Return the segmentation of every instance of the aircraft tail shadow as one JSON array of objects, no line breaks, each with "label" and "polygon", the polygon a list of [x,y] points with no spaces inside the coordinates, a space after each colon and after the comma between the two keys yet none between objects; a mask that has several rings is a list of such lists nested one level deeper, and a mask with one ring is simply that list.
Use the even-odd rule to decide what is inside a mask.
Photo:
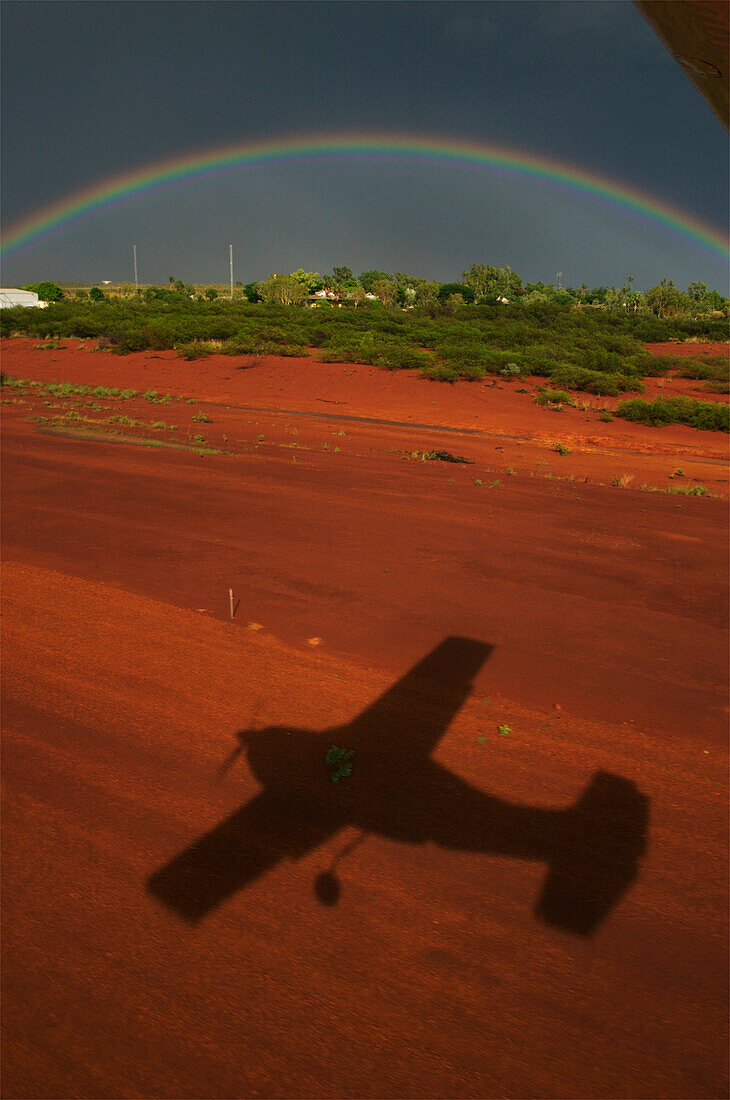
[{"label": "aircraft tail shadow", "polygon": [[593,933],[632,885],[638,876],[639,861],[646,851],[649,821],[649,801],[629,779],[598,771],[573,808],[564,811],[548,862],[548,873],[535,909],[535,916],[545,923],[579,935],[587,936]]}]

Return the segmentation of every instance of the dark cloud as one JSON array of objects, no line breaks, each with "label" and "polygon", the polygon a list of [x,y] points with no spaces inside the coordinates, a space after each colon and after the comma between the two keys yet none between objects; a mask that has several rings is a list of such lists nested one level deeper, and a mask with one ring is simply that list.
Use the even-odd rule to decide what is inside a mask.
[{"label": "dark cloud", "polygon": [[488,11],[454,13],[451,17],[447,14],[444,24],[444,35],[456,42],[481,50],[485,45],[492,46],[497,46],[504,41],[504,32],[502,24],[490,15]]}]

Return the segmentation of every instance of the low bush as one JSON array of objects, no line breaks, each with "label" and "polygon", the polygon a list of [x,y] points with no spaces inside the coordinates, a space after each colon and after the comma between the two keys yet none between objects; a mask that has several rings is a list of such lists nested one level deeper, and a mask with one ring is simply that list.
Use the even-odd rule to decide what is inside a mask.
[{"label": "low bush", "polygon": [[667,323],[655,317],[645,317],[635,323],[633,327],[632,334],[636,340],[646,343],[658,343],[665,342],[669,337],[669,331]]},{"label": "low bush", "polygon": [[696,360],[679,360],[680,365],[678,372],[679,377],[698,380],[727,382],[730,378],[730,357],[721,355],[719,356],[706,356]]},{"label": "low bush", "polygon": [[304,357],[309,355],[308,348],[298,344],[279,344],[262,338],[258,336],[249,336],[240,334],[223,342],[219,350],[221,354],[236,356],[252,355],[261,356]]},{"label": "low bush", "polygon": [[421,372],[421,376],[434,381],[453,383],[457,381],[460,376],[457,370],[443,363],[438,362],[436,363],[430,363],[422,368]]},{"label": "low bush", "polygon": [[278,350],[274,351],[269,351],[268,354],[278,355],[284,357],[307,357],[310,355],[308,348],[299,344],[284,344],[278,346]]},{"label": "low bush", "polygon": [[408,370],[425,368],[431,361],[430,356],[426,353],[418,349],[408,347],[404,345],[390,347],[378,352],[372,359],[373,365],[389,370],[399,370],[404,369]]},{"label": "low bush", "polygon": [[588,369],[570,365],[559,367],[550,371],[550,379],[559,387],[587,392],[600,396],[617,396],[623,392],[643,392],[643,384],[634,378],[628,378],[621,374],[605,374],[600,371]]},{"label": "low bush", "polygon": [[[176,348],[199,357],[204,344],[221,341],[223,353],[240,356],[305,355],[310,347],[319,347],[324,361],[373,364],[389,370],[418,369],[426,376],[453,382],[456,378],[478,379],[488,375],[536,375],[549,379],[556,387],[609,395],[640,389],[638,378],[667,372],[668,360],[648,355],[641,341],[727,338],[727,323],[723,318],[675,319],[671,321],[601,309],[582,309],[547,301],[468,305],[453,314],[440,305],[409,310],[387,309],[377,302],[322,311],[235,299],[191,300],[187,294],[163,287],[146,291],[143,297],[92,302],[89,298],[68,298],[51,304],[47,310],[7,309],[0,312],[0,333],[46,339],[107,339],[118,353]],[[718,371],[695,375],[707,382],[727,381],[727,367]],[[434,361],[430,361],[423,349],[431,349]]]},{"label": "low bush", "polygon": [[215,346],[209,343],[199,342],[191,342],[193,343],[177,345],[175,349],[178,355],[188,361],[192,361],[209,356],[218,350]]},{"label": "low bush", "polygon": [[135,352],[146,350],[149,346],[148,340],[142,331],[129,331],[111,335],[112,345],[111,350],[116,354],[123,355]]},{"label": "low bush", "polygon": [[318,358],[323,362],[327,363],[348,362],[353,362],[350,357],[351,353],[349,350],[342,348],[338,349],[330,348],[322,348],[318,353]]},{"label": "low bush", "polygon": [[575,400],[570,394],[562,390],[544,388],[535,398],[535,403],[539,405],[564,405],[575,406]]},{"label": "low bush", "polygon": [[705,402],[683,397],[676,398],[658,398],[653,401],[648,401],[640,398],[627,400],[619,405],[615,411],[615,415],[627,420],[655,426],[677,423],[703,430],[726,431],[730,430],[730,408],[726,405],[714,402]]}]

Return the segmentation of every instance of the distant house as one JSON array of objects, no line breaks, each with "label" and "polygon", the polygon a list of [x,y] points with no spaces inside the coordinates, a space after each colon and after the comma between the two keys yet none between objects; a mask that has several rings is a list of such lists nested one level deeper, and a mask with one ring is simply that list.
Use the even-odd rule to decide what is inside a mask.
[{"label": "distant house", "polygon": [[333,292],[323,289],[322,289],[309,295],[308,299],[311,306],[315,306],[324,303],[341,305],[339,296]]},{"label": "distant house", "polygon": [[46,308],[48,303],[39,299],[38,293],[15,288],[0,288],[0,308],[11,308],[20,306],[30,308]]}]

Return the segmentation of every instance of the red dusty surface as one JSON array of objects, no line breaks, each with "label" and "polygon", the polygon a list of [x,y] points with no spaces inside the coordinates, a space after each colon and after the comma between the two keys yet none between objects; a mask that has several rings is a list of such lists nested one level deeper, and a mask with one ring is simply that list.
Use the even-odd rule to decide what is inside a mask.
[{"label": "red dusty surface", "polygon": [[[183,395],[195,403],[106,402],[45,433],[54,411],[38,389],[4,391],[3,500],[4,1084],[6,1097],[719,1097],[727,1094],[727,583],[725,498],[641,491],[702,485],[722,495],[725,440],[708,433],[601,423],[590,409],[551,413],[509,387],[429,384],[407,375],[288,359],[239,372],[232,361],[108,356],[75,347],[37,352],[16,341],[3,347],[3,370],[14,377],[104,384]],[[177,424],[177,429],[129,428],[133,436],[177,442],[166,449],[89,436],[110,411]],[[374,712],[365,710],[430,652],[431,666],[449,651],[455,668],[438,667],[440,688],[408,682]],[[332,743],[355,750],[353,775],[332,785],[323,757]],[[421,461],[426,449],[464,455],[471,465]],[[195,433],[229,454],[200,456],[187,446]],[[599,915],[582,930],[575,916],[589,895]]]}]

